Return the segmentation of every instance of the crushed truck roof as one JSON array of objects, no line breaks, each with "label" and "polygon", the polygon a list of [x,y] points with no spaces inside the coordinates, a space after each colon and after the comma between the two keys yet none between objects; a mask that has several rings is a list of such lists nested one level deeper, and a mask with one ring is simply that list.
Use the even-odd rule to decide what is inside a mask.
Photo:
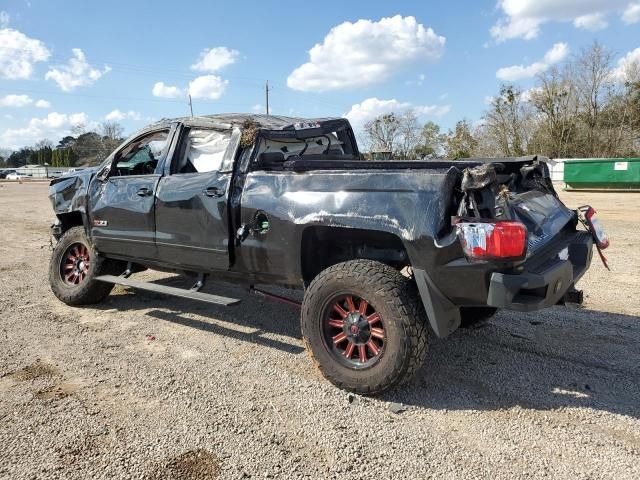
[{"label": "crushed truck roof", "polygon": [[262,128],[273,130],[282,130],[297,123],[304,122],[322,122],[332,120],[340,120],[336,117],[320,118],[308,118],[261,114],[239,113],[228,113],[221,114],[163,119],[145,128],[158,128],[176,122],[180,122],[187,126],[194,126],[221,128],[227,129],[241,126],[247,122],[258,124]]}]

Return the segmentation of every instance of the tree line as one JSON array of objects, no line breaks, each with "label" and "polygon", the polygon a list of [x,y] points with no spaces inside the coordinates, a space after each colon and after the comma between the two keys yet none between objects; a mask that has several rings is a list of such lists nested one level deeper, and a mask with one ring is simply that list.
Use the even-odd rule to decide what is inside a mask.
[{"label": "tree line", "polygon": [[473,123],[465,119],[458,121],[454,128],[442,134],[438,125],[431,121],[421,126],[414,111],[384,114],[367,123],[364,129],[366,147],[372,151],[387,151],[396,159],[427,158],[509,157],[531,154],[540,154],[555,158],[631,157],[640,155],[640,65],[631,62],[616,68],[613,53],[596,42],[567,61],[538,75],[533,88],[525,91],[514,85],[506,84],[501,86],[497,95],[489,99],[488,108],[479,122]]},{"label": "tree line", "polygon": [[72,129],[72,135],[65,136],[54,146],[53,142],[48,139],[40,140],[30,147],[25,147],[13,152],[0,153],[0,168],[19,167],[26,165],[46,165],[54,167],[71,167],[81,165],[95,165],[99,163],[117,147],[124,139],[123,135],[124,129],[119,123],[111,121],[102,122],[95,130],[89,130],[83,125],[75,125]]}]

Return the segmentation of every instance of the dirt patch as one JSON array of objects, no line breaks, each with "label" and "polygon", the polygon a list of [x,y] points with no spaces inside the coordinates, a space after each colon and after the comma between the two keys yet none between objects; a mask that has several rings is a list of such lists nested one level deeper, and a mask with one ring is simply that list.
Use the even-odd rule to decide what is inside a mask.
[{"label": "dirt patch", "polygon": [[36,362],[12,373],[11,376],[17,380],[22,381],[30,381],[42,377],[53,377],[61,375],[56,368],[37,359]]},{"label": "dirt patch", "polygon": [[153,472],[148,478],[152,480],[200,480],[217,478],[220,472],[220,461],[216,456],[204,449],[196,449],[184,453],[167,461],[164,465]]},{"label": "dirt patch", "polygon": [[35,394],[35,398],[42,400],[57,399],[61,399],[73,394],[79,389],[79,385],[77,383],[65,382],[60,384],[59,384],[48,387],[39,391]]}]

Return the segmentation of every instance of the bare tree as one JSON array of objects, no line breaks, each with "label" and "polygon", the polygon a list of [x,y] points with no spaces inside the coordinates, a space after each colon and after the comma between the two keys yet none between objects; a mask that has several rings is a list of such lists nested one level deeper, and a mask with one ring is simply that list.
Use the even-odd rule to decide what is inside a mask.
[{"label": "bare tree", "polygon": [[585,130],[584,134],[586,145],[585,153],[589,156],[598,156],[607,153],[602,151],[599,128],[603,107],[609,100],[612,92],[613,84],[611,77],[613,57],[613,53],[595,41],[589,48],[582,50],[572,63],[571,70],[576,86],[580,116],[581,116]]},{"label": "bare tree", "polygon": [[484,131],[493,138],[494,143],[498,146],[499,154],[503,156],[520,156],[526,153],[530,137],[531,113],[528,104],[523,101],[523,94],[521,90],[511,85],[503,85],[498,96],[493,98],[490,110],[484,115]]},{"label": "bare tree", "polygon": [[398,153],[400,158],[404,159],[415,158],[415,151],[420,143],[421,137],[421,127],[418,122],[417,116],[413,110],[408,110],[399,117],[399,130],[400,148]]},{"label": "bare tree", "polygon": [[391,152],[395,152],[400,133],[400,121],[395,113],[388,113],[380,116],[366,123],[364,127],[365,132],[369,139],[372,149],[381,149]]},{"label": "bare tree", "polygon": [[86,133],[86,125],[83,123],[77,123],[71,127],[71,131],[73,135],[77,137],[85,133]]},{"label": "bare tree", "polygon": [[558,67],[554,67],[539,75],[537,79],[537,87],[532,90],[530,100],[538,115],[537,127],[534,140],[538,153],[543,153],[553,158],[566,157],[572,154],[572,141],[576,134],[577,124],[577,112],[578,106],[575,86],[570,75],[566,70],[562,71]]},{"label": "bare tree", "polygon": [[124,132],[124,128],[118,122],[112,121],[105,121],[99,125],[99,133],[107,139],[112,140],[121,141]]},{"label": "bare tree", "polygon": [[39,150],[45,148],[53,148],[53,143],[51,140],[47,139],[42,139],[40,140],[34,144],[34,150]]}]

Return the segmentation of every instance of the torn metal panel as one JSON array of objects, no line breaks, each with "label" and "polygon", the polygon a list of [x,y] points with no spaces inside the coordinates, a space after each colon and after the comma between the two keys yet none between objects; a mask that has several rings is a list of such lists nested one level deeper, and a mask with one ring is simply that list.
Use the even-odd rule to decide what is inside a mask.
[{"label": "torn metal panel", "polygon": [[79,171],[71,175],[66,175],[53,180],[50,184],[49,191],[49,195],[54,211],[58,215],[76,211],[86,212],[87,200],[87,191],[89,183],[97,168],[88,168]]},{"label": "torn metal panel", "polygon": [[438,236],[448,222],[452,212],[452,192],[459,175],[458,169],[413,171],[366,170],[355,172],[310,172],[302,175],[292,172],[275,172],[257,171],[247,174],[242,193],[242,224],[251,224],[258,213],[263,212],[268,216],[270,227],[268,235],[255,234],[248,237],[237,250],[237,259],[233,269],[252,271],[268,276],[279,276],[291,283],[301,282],[301,243],[306,229],[317,227],[344,228],[387,233],[397,237],[413,260],[419,264],[423,262],[422,242],[433,245],[433,238]]}]

